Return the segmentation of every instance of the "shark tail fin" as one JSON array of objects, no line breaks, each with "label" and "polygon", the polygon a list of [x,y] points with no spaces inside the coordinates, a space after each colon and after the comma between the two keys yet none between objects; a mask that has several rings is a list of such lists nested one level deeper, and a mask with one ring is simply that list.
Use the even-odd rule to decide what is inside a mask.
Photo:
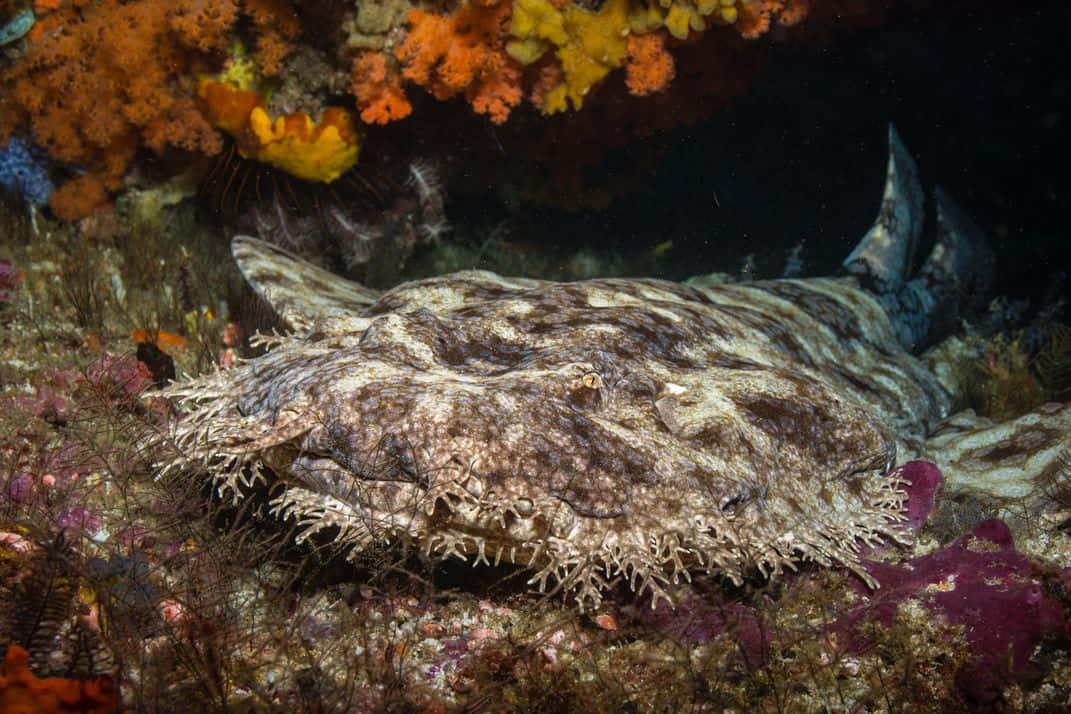
[{"label": "shark tail fin", "polygon": [[993,254],[983,233],[941,186],[934,191],[937,213],[935,244],[919,271],[912,276],[914,256],[924,225],[924,198],[916,166],[894,127],[889,125],[889,157],[882,206],[872,227],[842,264],[842,273],[855,277],[863,288],[875,295],[892,321],[902,345],[912,351],[920,351],[954,329],[964,317],[981,308],[992,278]]}]

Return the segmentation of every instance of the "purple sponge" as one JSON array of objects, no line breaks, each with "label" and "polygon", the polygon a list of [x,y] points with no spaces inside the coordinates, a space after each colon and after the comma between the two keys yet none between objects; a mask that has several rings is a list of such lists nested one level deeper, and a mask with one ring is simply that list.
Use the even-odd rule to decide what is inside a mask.
[{"label": "purple sponge", "polygon": [[843,617],[834,627],[842,631],[861,621],[874,621],[891,626],[900,604],[912,599],[922,604],[936,618],[953,625],[961,625],[971,653],[970,664],[961,671],[958,684],[965,694],[980,703],[995,701],[1006,681],[1028,679],[1032,673],[1031,658],[1037,646],[1047,638],[1067,640],[1071,632],[1064,610],[1055,593],[1069,584],[1065,572],[1034,563],[1015,551],[1011,532],[1003,520],[989,519],[951,545],[901,565],[867,562],[864,567],[882,585],[877,591],[868,591],[861,583],[852,585],[871,600],[868,605]]}]

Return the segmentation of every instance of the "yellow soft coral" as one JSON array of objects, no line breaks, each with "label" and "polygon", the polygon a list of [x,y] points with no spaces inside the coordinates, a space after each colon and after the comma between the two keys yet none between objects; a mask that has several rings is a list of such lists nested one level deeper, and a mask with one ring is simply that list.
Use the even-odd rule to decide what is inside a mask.
[{"label": "yellow soft coral", "polygon": [[563,13],[547,0],[514,0],[511,22],[511,34],[518,39],[507,44],[507,53],[519,62],[526,65],[534,62],[553,46],[562,46],[569,40],[565,29]]},{"label": "yellow soft coral", "polygon": [[548,114],[566,110],[568,102],[575,110],[581,107],[584,97],[593,86],[624,61],[629,33],[629,0],[607,0],[597,13],[571,5],[560,11],[547,0],[515,0],[511,32],[516,39],[507,46],[507,53],[525,65],[534,62],[552,47],[557,47],[556,56],[561,65],[564,81],[548,91],[542,101],[543,111]]},{"label": "yellow soft coral", "polygon": [[249,54],[244,44],[240,41],[236,41],[231,45],[230,55],[223,70],[218,77],[219,81],[225,83],[236,86],[241,89],[254,89],[262,80],[256,62]]},{"label": "yellow soft coral", "polygon": [[213,124],[234,136],[240,155],[273,165],[303,180],[329,183],[351,168],[357,160],[360,147],[359,137],[351,113],[336,107],[326,109],[319,122],[314,122],[308,114],[300,112],[273,119],[269,116],[260,98],[254,93],[226,83],[205,79],[200,84],[199,95],[205,103],[206,112]]},{"label": "yellow soft coral", "polygon": [[706,27],[708,19],[716,24],[733,24],[737,19],[739,13],[736,0],[657,0],[649,4],[636,6],[630,16],[630,26],[633,32],[644,33],[665,27],[669,33],[678,39],[686,39],[691,32],[702,32]]},{"label": "yellow soft coral", "polygon": [[308,181],[332,182],[355,165],[359,151],[356,131],[350,113],[343,109],[335,107],[325,109],[319,123],[314,123],[307,113],[299,112],[272,120],[262,107],[255,107],[249,115],[249,127],[261,144],[255,158]]}]

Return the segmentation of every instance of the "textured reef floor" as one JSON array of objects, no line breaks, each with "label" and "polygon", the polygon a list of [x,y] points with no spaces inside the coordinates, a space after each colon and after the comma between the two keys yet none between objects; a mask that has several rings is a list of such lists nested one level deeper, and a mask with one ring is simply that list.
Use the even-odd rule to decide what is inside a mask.
[{"label": "textured reef floor", "polygon": [[[0,0],[0,712],[753,712],[1063,712],[1071,710],[1071,331],[1067,324],[1066,269],[1052,254],[1067,243],[1065,33],[1071,11],[1056,0],[703,0]],[[205,374],[257,353],[249,338],[281,324],[240,278],[227,246],[234,233],[255,234],[375,288],[470,267],[554,280],[643,275],[678,279],[719,267],[711,282],[812,274],[838,265],[879,189],[877,126],[893,120],[945,166],[929,174],[977,211],[1001,257],[1001,278],[1022,300],[1001,299],[923,357],[943,382],[962,385],[960,409],[901,470],[915,546],[863,549],[859,573],[807,564],[774,581],[696,576],[654,605],[623,582],[611,583],[598,606],[582,613],[559,594],[533,593],[525,569],[437,558],[400,546],[374,546],[349,563],[325,534],[296,545],[297,526],[267,513],[265,492],[232,503],[195,474],[161,477],[148,439],[177,409],[149,393],[177,376]],[[852,169],[874,158],[873,180]]]},{"label": "textured reef floor", "polygon": [[[611,591],[598,610],[580,614],[557,597],[533,594],[518,569],[438,560],[392,548],[372,549],[350,565],[323,540],[295,547],[290,529],[251,506],[218,501],[204,482],[155,479],[139,435],[165,418],[166,406],[138,398],[175,373],[201,373],[245,350],[244,335],[264,320],[227,258],[223,243],[199,229],[184,205],[161,208],[153,195],[130,192],[110,215],[70,227],[43,221],[35,228],[20,210],[5,209],[1,263],[0,393],[0,638],[25,650],[27,665],[13,646],[0,670],[0,703],[10,707],[29,701],[40,711],[770,711],[1058,711],[1071,698],[1071,569],[1071,542],[1063,525],[1071,488],[1071,464],[1065,456],[1043,481],[1025,484],[1031,499],[1008,499],[1000,488],[948,491],[937,468],[921,460],[902,466],[909,493],[908,514],[919,534],[916,549],[890,548],[865,554],[865,569],[883,586],[874,592],[848,571],[807,566],[774,584],[751,580],[738,587],[703,577],[674,591],[674,607],[634,598],[624,584]],[[944,347],[947,365],[973,375],[975,408],[1000,418],[1028,413],[1043,400],[1059,397],[1060,351],[1027,368],[1016,335],[968,336]],[[128,249],[133,236],[153,236],[136,251]]]}]

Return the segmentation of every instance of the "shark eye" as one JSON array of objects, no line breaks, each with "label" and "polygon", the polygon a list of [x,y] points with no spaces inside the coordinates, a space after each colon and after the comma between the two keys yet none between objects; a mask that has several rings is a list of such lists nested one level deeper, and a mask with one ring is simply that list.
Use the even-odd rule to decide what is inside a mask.
[{"label": "shark eye", "polygon": [[580,376],[572,379],[569,383],[569,393],[568,398],[574,408],[581,410],[591,410],[600,408],[607,396],[606,383],[598,372],[592,371],[586,371]]},{"label": "shark eye", "polygon": [[595,390],[600,389],[603,385],[602,377],[597,372],[588,372],[581,377],[581,383],[584,387]]}]

